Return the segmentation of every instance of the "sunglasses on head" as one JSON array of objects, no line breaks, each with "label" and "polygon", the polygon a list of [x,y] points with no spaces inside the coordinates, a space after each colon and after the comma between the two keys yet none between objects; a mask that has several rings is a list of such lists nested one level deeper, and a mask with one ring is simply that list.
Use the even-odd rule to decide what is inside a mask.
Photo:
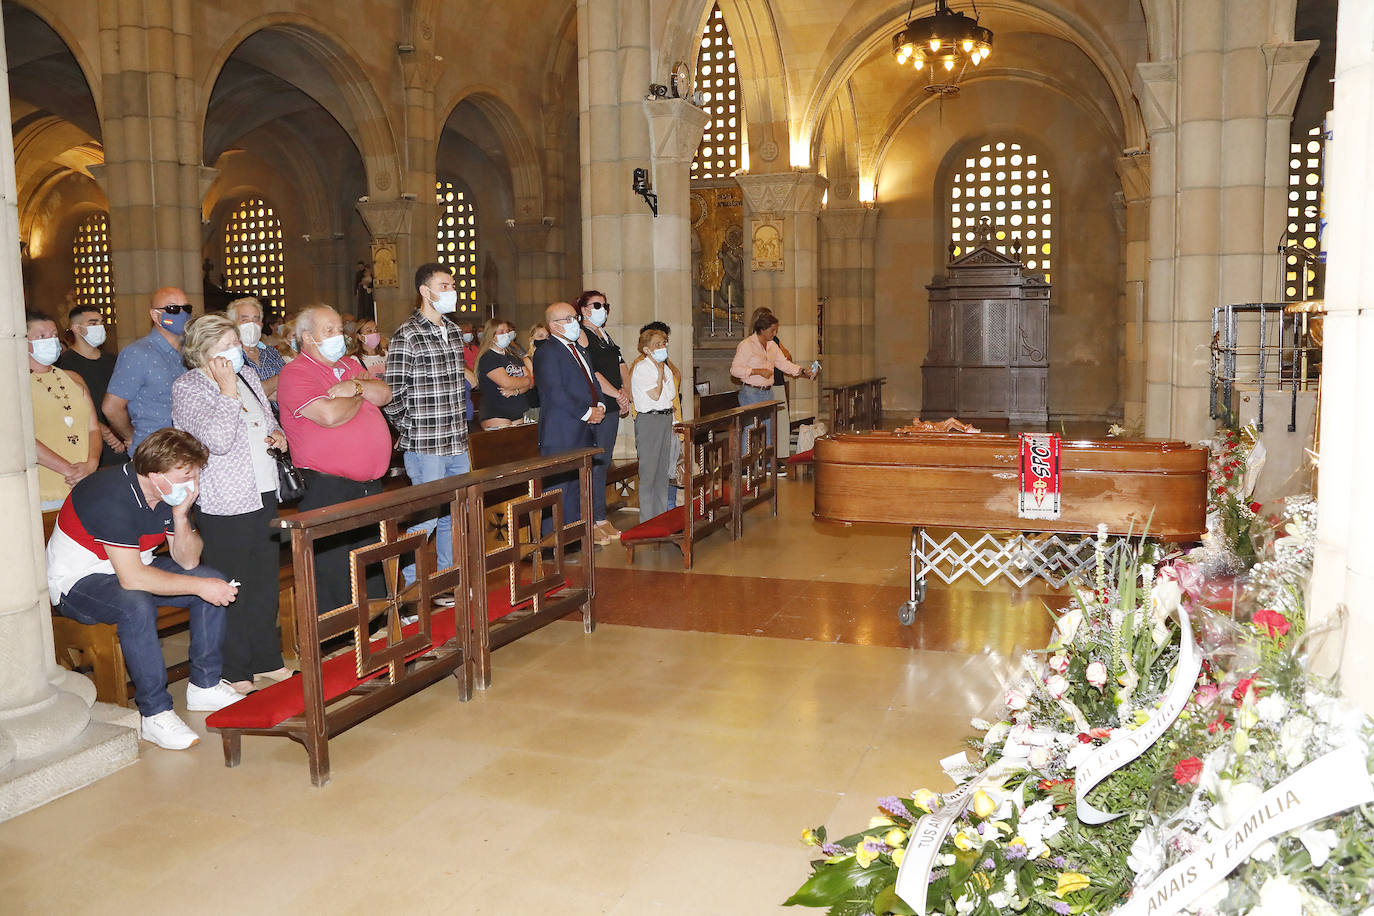
[{"label": "sunglasses on head", "polygon": [[174,304],[161,307],[160,310],[168,314],[190,313],[192,309],[192,305],[183,303],[185,304]]}]

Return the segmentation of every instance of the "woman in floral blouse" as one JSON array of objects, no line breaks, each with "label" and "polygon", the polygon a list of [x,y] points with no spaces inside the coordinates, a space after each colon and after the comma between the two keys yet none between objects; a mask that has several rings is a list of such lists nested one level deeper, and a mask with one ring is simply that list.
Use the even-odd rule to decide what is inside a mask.
[{"label": "woman in floral blouse", "polygon": [[287,448],[258,376],[245,368],[239,333],[233,320],[221,314],[206,314],[189,324],[181,348],[183,362],[190,369],[172,385],[172,414],[175,427],[191,433],[210,450],[210,460],[201,473],[196,525],[204,543],[202,561],[240,583],[237,599],[229,608],[223,651],[223,677],[242,693],[252,690],[255,675],[279,680],[292,674],[284,666],[277,629],[279,548],[268,523],[277,515],[277,467],[267,448]]}]

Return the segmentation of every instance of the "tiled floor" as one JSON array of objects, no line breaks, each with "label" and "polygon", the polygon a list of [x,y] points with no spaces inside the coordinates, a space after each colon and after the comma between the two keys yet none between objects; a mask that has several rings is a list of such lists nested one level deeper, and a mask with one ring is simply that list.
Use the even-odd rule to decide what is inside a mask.
[{"label": "tiled floor", "polygon": [[[687,574],[674,547],[642,550],[632,571],[618,548],[597,552],[599,628],[588,637],[575,622],[559,622],[495,653],[493,687],[462,705],[451,682],[440,683],[332,741],[333,782],[312,790],[301,747],[280,739],[244,737],[242,766],[225,770],[215,735],[186,753],[144,747],[139,763],[87,789],[0,825],[0,912],[11,913],[231,910],[254,913],[687,914],[771,914],[807,875],[807,851],[796,841],[801,828],[825,822],[844,830],[865,824],[877,796],[945,783],[935,761],[959,748],[971,717],[995,701],[1019,651],[1042,644],[1049,625],[1042,591],[934,587],[913,628],[896,623],[896,604],[905,598],[907,531],[828,527],[810,519],[810,484],[786,480],[778,519],[756,511],[739,543],[719,535],[701,545],[697,567]],[[203,732],[203,714],[186,718]]]}]

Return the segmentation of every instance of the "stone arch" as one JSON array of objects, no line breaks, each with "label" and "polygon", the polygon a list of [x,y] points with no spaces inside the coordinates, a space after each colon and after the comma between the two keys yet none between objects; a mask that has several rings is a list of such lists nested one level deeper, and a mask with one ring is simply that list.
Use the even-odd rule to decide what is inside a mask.
[{"label": "stone arch", "polygon": [[[718,0],[734,47],[741,87],[752,171],[785,170],[788,166],[787,151],[790,116],[789,80],[774,10],[769,0]],[[652,72],[666,77],[676,62],[682,61],[694,68],[703,27],[715,0],[673,0],[665,17],[661,56]]]},{"label": "stone arch", "polygon": [[[1107,36],[1085,19],[1048,0],[984,0],[979,11],[1006,11],[1028,19],[1071,42],[1093,63],[1110,89],[1124,127],[1125,144],[1131,147],[1144,146],[1147,137],[1142,118],[1131,87],[1131,78],[1120,62]],[[793,143],[814,155],[823,118],[833,98],[859,67],[875,54],[886,49],[891,35],[906,19],[910,6],[905,3],[897,3],[875,16],[859,29],[838,49],[817,81],[799,122],[793,126]],[[934,7],[923,3],[912,15],[927,15]]]},{"label": "stone arch", "polygon": [[5,0],[0,6],[22,10],[34,16],[55,33],[72,56],[89,91],[96,112],[97,128],[94,138],[98,141],[103,133],[102,103],[103,99],[100,69],[92,64],[90,56],[66,22],[52,10],[49,4],[36,0]]},{"label": "stone arch", "polygon": [[506,160],[514,211],[511,216],[518,219],[543,216],[546,197],[542,169],[538,155],[526,129],[512,107],[497,88],[480,84],[470,84],[464,88],[440,110],[445,112],[435,136],[441,139],[446,126],[461,106],[468,103],[484,116],[496,134]]},{"label": "stone arch", "polygon": [[223,43],[209,60],[197,79],[204,101],[198,117],[198,135],[204,137],[214,88],[230,58],[249,39],[262,34],[280,35],[323,71],[333,92],[312,93],[312,97],[354,138],[363,161],[369,192],[385,197],[397,196],[401,189],[401,161],[396,134],[375,87],[361,63],[342,38],[317,20],[296,13],[270,13],[247,22]]}]

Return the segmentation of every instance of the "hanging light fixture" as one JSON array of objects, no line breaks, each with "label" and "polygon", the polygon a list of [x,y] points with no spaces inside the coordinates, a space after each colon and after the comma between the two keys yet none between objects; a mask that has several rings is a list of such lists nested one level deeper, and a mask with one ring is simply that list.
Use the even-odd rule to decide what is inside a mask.
[{"label": "hanging light fixture", "polygon": [[929,81],[924,92],[952,97],[959,92],[958,84],[970,65],[976,67],[990,55],[993,38],[992,30],[979,26],[976,4],[973,17],[950,10],[947,0],[937,0],[933,15],[911,20],[909,11],[907,23],[893,37],[893,53],[899,65],[912,65],[916,71],[926,71]]}]

